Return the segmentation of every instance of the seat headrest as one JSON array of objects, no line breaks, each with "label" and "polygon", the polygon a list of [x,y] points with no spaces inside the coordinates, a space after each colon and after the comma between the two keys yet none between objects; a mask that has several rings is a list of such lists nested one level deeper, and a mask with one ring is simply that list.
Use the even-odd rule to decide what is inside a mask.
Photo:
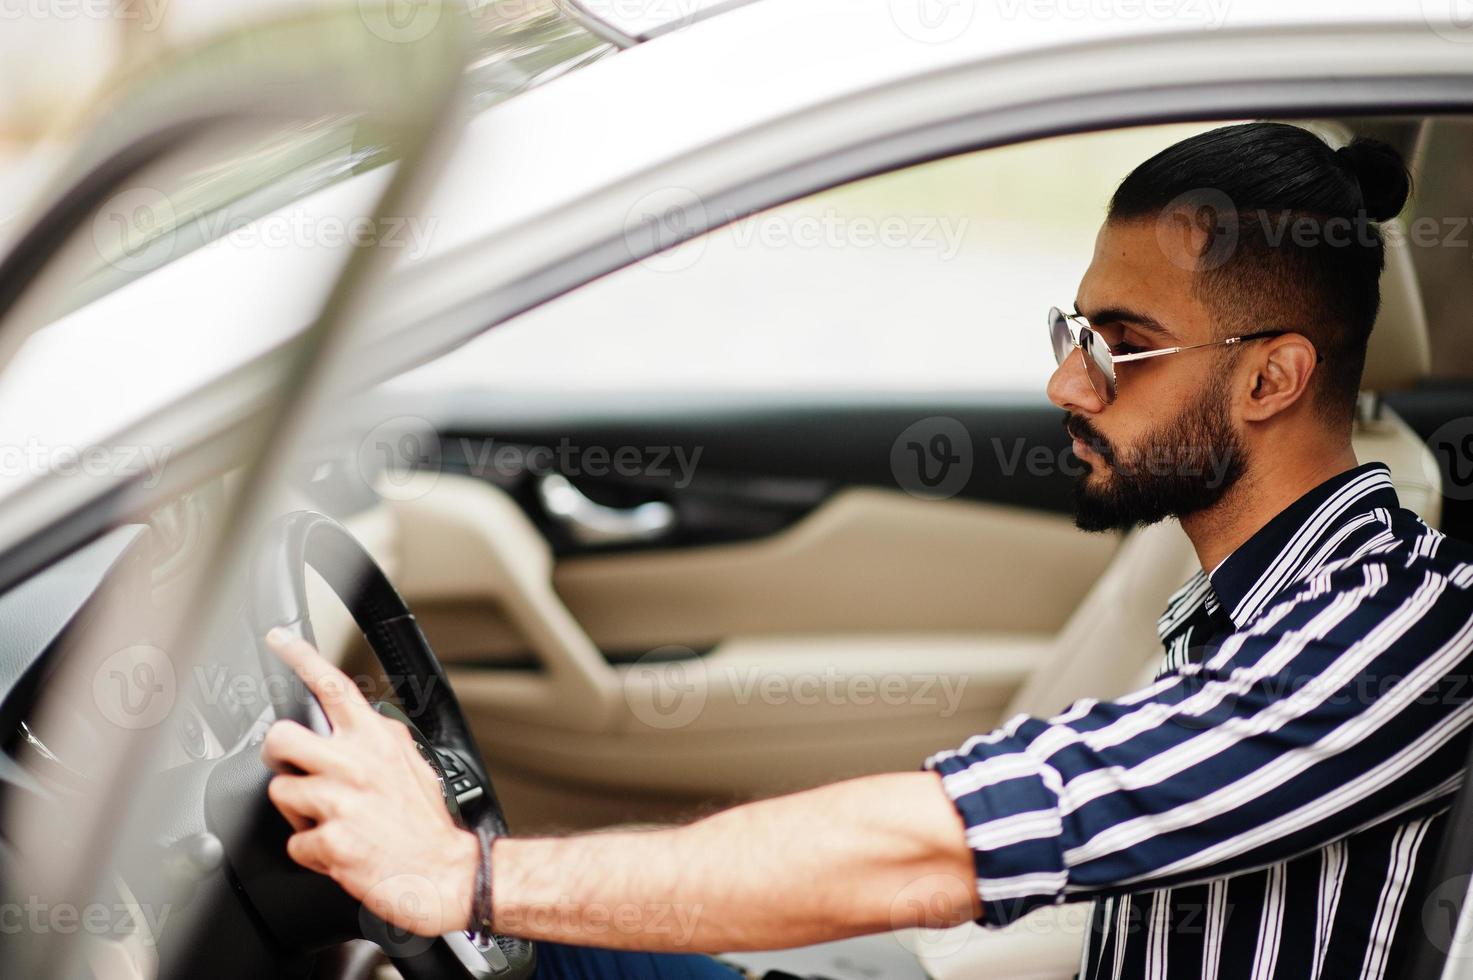
[{"label": "seat headrest", "polygon": [[1369,341],[1361,389],[1381,393],[1410,387],[1430,373],[1430,353],[1426,315],[1406,235],[1398,220],[1384,223],[1383,230],[1387,241],[1385,266],[1381,279],[1381,307]]}]

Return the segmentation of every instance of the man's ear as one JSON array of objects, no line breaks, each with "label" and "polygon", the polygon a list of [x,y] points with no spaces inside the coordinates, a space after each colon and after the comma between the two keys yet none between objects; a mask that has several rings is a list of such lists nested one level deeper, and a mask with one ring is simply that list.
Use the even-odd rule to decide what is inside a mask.
[{"label": "man's ear", "polygon": [[1305,397],[1311,377],[1315,370],[1318,356],[1313,344],[1301,334],[1291,333],[1260,342],[1260,348],[1254,361],[1254,369],[1248,378],[1249,388],[1243,407],[1244,421],[1265,421],[1288,409]]}]

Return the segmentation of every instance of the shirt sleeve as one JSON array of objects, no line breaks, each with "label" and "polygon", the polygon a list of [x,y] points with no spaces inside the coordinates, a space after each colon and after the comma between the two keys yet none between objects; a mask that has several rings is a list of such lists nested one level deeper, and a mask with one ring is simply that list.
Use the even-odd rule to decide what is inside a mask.
[{"label": "shirt sleeve", "polygon": [[1389,817],[1441,801],[1457,787],[1473,701],[1462,687],[1473,664],[1473,605],[1465,586],[1398,556],[1392,561],[1327,569],[1281,595],[1244,628],[1207,649],[1201,660],[1165,673],[1147,688],[1112,702],[1082,700],[1054,718],[1021,717],[927,760],[963,819],[974,861],[984,925],[1001,926],[1042,905],[1214,878],[1286,860]]}]

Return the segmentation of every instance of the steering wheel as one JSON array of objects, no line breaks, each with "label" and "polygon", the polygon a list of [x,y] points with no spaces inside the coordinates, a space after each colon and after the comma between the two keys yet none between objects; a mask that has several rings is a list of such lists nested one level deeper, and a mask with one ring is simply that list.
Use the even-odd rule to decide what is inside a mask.
[{"label": "steering wheel", "polygon": [[[264,634],[277,626],[314,641],[306,595],[306,568],[312,567],[344,602],[386,675],[402,709],[385,702],[374,707],[404,723],[439,779],[449,811],[465,828],[506,834],[506,823],[475,741],[442,668],[407,605],[377,563],[347,529],[327,515],[301,510],[276,520],[263,539],[253,571],[250,619],[256,637],[270,697],[279,718],[290,718],[326,735],[330,730],[323,711],[298,678],[265,645]],[[397,930],[368,912],[328,878],[300,867],[287,856],[285,845],[292,829],[265,797],[271,775],[255,751],[241,751],[217,764],[206,787],[206,819],[221,837],[239,891],[280,947],[303,955],[357,937],[378,943],[407,980],[520,980],[532,973],[536,952],[532,942],[498,934],[484,951],[463,931],[427,939]]]}]

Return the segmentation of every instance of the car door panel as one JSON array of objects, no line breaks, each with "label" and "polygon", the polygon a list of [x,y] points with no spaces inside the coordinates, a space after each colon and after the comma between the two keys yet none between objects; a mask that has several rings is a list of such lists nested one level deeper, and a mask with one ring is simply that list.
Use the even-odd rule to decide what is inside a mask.
[{"label": "car door panel", "polygon": [[706,647],[733,636],[774,633],[830,633],[931,631],[1052,633],[1063,623],[1115,550],[1112,537],[1085,538],[1064,518],[1002,506],[963,501],[922,501],[896,491],[853,488],[841,491],[793,527],[762,541],[625,555],[579,557],[560,562],[554,575],[556,589],[597,642],[612,649],[650,648],[670,644]]},{"label": "car door panel", "polygon": [[[840,489],[859,485],[910,491],[928,499],[962,498],[1066,516],[1072,513],[1070,478],[1079,464],[1069,456],[1061,412],[1038,395],[980,395],[972,391],[922,394],[735,392],[503,392],[462,390],[439,394],[454,412],[435,420],[439,435],[435,464],[446,471],[484,478],[512,492],[560,555],[635,549],[647,544],[588,546],[573,539],[537,506],[534,479],[552,470],[570,479],[589,496],[610,506],[628,507],[647,500],[667,500],[678,510],[678,519],[661,548],[763,537],[798,520]],[[412,405],[391,403],[385,411],[409,413]],[[951,464],[931,454],[939,446]]]},{"label": "car door panel", "polygon": [[[394,486],[390,503],[398,529],[397,576],[493,760],[507,771],[505,795],[524,826],[594,826],[615,811],[626,817],[665,819],[698,802],[747,798],[866,772],[916,767],[928,753],[995,725],[1030,676],[1050,659],[1052,639],[1116,552],[1117,537],[1082,535],[1066,512],[1070,475],[1057,465],[1007,468],[1020,451],[1063,442],[1056,408],[944,400],[863,405],[837,398],[801,406],[733,400],[719,411],[700,399],[683,412],[675,399],[635,410],[618,401],[593,417],[522,403],[495,421],[444,427],[439,463]],[[740,535],[711,534],[709,525],[653,543],[593,547],[562,539],[534,492],[538,471],[485,465],[484,446],[569,446],[578,460],[589,446],[682,447],[701,462],[689,478],[579,474],[580,485],[608,500],[668,502],[684,518],[719,489],[726,526],[746,528]],[[951,497],[929,500],[904,490],[891,451],[908,428],[938,417],[965,423],[971,478]],[[777,498],[791,511],[766,525],[746,511],[771,514]],[[567,810],[571,797],[607,803]]]}]

